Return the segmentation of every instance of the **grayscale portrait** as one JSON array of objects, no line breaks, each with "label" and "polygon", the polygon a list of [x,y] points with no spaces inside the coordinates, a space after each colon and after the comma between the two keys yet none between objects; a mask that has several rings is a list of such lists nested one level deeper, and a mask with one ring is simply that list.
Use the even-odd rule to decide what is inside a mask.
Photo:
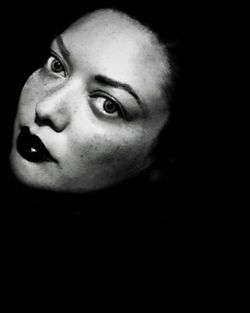
[{"label": "grayscale portrait", "polygon": [[19,71],[12,108],[8,123],[10,131],[8,157],[10,184],[15,192],[20,196],[20,207],[14,210],[28,216],[53,215],[55,219],[73,220],[89,214],[104,215],[108,212],[121,212],[159,215],[163,218],[175,219],[185,211],[185,196],[191,204],[196,190],[200,196],[209,184],[205,178],[210,169],[208,159],[213,163],[212,146],[211,123],[211,104],[208,92],[211,75],[209,71],[209,60],[205,61],[208,51],[204,48],[202,40],[206,39],[206,34],[199,40],[198,24],[189,23],[190,15],[172,5],[152,9],[150,5],[138,8],[128,5],[101,5],[62,6],[59,11],[55,7],[40,6],[38,11],[26,12],[21,41],[26,52],[21,51]]}]

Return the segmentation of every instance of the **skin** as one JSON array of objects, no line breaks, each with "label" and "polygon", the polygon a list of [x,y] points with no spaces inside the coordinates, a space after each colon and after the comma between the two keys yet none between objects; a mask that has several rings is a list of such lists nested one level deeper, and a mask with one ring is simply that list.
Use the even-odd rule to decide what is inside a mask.
[{"label": "skin", "polygon": [[[10,155],[10,161],[13,171],[21,182],[32,187],[55,191],[62,191],[82,193],[106,188],[138,174],[153,162],[152,151],[160,131],[169,118],[166,99],[162,91],[162,85],[169,71],[168,64],[154,35],[135,21],[123,14],[109,10],[99,10],[80,19],[61,34],[61,40],[53,40],[51,47],[53,53],[42,68],[33,73],[24,86],[20,98],[14,126],[13,143]],[[33,163],[22,158],[16,149],[16,141],[22,126],[28,126],[33,134],[39,136],[56,162]],[[120,87],[110,86],[95,79],[98,74],[129,85],[140,98],[140,103],[127,91]],[[63,52],[62,41],[68,51]]]}]

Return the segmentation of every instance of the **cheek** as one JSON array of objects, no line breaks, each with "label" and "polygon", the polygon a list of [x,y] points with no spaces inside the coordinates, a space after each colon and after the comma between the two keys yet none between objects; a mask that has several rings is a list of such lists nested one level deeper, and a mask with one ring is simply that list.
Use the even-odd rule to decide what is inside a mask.
[{"label": "cheek", "polygon": [[101,133],[97,132],[89,133],[85,133],[81,141],[75,142],[71,148],[78,161],[77,163],[81,165],[81,169],[86,170],[86,168],[91,169],[92,172],[102,171],[106,173],[113,173],[117,174],[140,168],[144,162],[146,154],[145,144],[143,138],[143,133],[141,130],[131,131],[125,129],[117,131],[107,129]]},{"label": "cheek", "polygon": [[136,176],[145,166],[144,158],[145,152],[143,145],[141,144],[140,135],[134,136],[132,138],[125,133],[117,135],[117,133],[110,133],[106,130],[105,134],[91,133],[85,133],[81,140],[79,138],[74,140],[67,138],[66,146],[64,145],[65,153],[62,153],[63,157],[60,174],[58,177],[58,183],[64,186],[64,188],[78,191],[95,190],[110,186],[130,177]]}]

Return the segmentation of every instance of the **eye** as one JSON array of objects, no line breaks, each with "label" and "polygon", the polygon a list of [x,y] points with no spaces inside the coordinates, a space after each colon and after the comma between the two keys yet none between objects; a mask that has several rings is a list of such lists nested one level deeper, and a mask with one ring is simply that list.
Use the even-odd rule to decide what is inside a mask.
[{"label": "eye", "polygon": [[101,113],[107,116],[114,117],[124,117],[125,113],[125,111],[121,104],[112,99],[102,95],[91,96],[92,100],[91,99],[93,106],[94,104],[94,109],[98,111],[98,113]]},{"label": "eye", "polygon": [[54,55],[50,55],[48,59],[47,60],[45,65],[48,70],[54,73],[59,74],[60,74],[60,76],[66,77],[66,72],[65,67],[61,60],[57,57]]},{"label": "eye", "polygon": [[114,114],[114,113],[119,111],[118,105],[113,101],[109,99],[105,99],[103,106],[104,111],[109,114]]},{"label": "eye", "polygon": [[55,72],[57,73],[63,71],[64,69],[62,64],[59,60],[55,59],[51,62],[51,69]]}]

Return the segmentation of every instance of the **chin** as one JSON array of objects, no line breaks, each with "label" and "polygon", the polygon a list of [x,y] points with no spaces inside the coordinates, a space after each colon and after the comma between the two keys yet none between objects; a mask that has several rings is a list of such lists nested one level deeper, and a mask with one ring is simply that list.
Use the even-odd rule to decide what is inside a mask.
[{"label": "chin", "polygon": [[42,175],[38,175],[35,170],[33,164],[31,164],[25,160],[21,158],[15,149],[12,149],[12,150],[9,156],[9,160],[10,168],[17,181],[23,185],[29,187],[33,189],[48,190],[53,190],[53,184],[49,183],[50,182],[42,180]]}]

